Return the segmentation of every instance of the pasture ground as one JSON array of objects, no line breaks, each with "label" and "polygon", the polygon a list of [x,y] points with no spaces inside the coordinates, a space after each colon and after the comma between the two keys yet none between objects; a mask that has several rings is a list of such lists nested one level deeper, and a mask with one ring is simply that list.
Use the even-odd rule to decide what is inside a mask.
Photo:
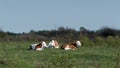
[{"label": "pasture ground", "polygon": [[75,51],[69,50],[71,51],[66,51],[59,49],[52,49],[46,48],[45,50],[41,51],[26,50],[32,42],[0,42],[0,68],[120,68],[120,48],[111,47],[99,46],[91,46],[93,47],[83,46],[79,47],[79,49]]}]

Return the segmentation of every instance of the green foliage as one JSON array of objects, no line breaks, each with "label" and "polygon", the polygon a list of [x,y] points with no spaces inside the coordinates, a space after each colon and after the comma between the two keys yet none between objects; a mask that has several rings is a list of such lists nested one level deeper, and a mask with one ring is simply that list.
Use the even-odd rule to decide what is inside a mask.
[{"label": "green foliage", "polygon": [[119,34],[119,30],[107,27],[105,27],[101,29],[96,32],[101,36],[105,37],[112,36],[114,37],[118,35]]},{"label": "green foliage", "polygon": [[[98,39],[96,37],[106,38],[110,36],[114,37],[115,38],[120,38],[120,30],[115,29],[111,28],[105,27],[101,29],[96,31],[92,31],[83,27],[81,27],[78,31],[74,29],[70,28],[59,27],[57,30],[46,30],[36,31],[32,30],[28,33],[23,33],[25,32],[21,33],[16,33],[8,32],[0,31],[0,41],[12,41],[10,40],[15,41],[39,41],[43,40],[46,41],[54,39],[58,40],[62,40],[64,42],[72,42],[73,40],[77,40],[82,38],[83,37],[87,37],[89,41],[90,38],[90,42],[92,44],[89,44],[89,45],[93,44],[94,42],[94,38]],[[86,42],[87,46],[88,44]]]},{"label": "green foliage", "polygon": [[6,33],[2,31],[0,31],[0,38],[5,38],[6,37]]},{"label": "green foliage", "polygon": [[120,39],[120,38],[115,38],[111,36],[110,36],[106,38],[105,41],[106,42],[108,46],[116,47],[120,47],[120,41],[119,43]]},{"label": "green foliage", "polygon": [[81,38],[81,42],[83,43],[83,46],[89,46],[90,47],[95,45],[92,40],[91,40],[88,38],[84,36],[84,37]]}]

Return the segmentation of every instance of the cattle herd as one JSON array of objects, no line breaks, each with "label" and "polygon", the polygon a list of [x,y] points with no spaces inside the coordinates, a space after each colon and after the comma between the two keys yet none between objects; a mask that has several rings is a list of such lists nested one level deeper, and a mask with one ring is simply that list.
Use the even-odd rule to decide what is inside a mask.
[{"label": "cattle herd", "polygon": [[68,43],[64,44],[61,46],[60,47],[57,41],[58,40],[53,40],[51,41],[50,41],[48,45],[47,45],[45,41],[41,41],[41,42],[35,44],[31,44],[29,48],[29,50],[36,50],[40,51],[45,49],[43,48],[60,48],[64,50],[77,50],[79,46],[81,46],[82,45],[80,41],[77,41],[73,43]]}]

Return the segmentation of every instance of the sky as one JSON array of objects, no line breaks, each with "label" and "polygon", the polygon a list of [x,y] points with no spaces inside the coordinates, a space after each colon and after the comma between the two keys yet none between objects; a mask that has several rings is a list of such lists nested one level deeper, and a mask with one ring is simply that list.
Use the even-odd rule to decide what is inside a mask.
[{"label": "sky", "polygon": [[74,28],[72,29],[79,30],[80,28],[81,27],[85,27],[86,29],[93,30],[97,30],[105,26],[110,27],[117,29],[120,29],[120,0],[0,0],[0,27],[3,31],[7,31],[16,33],[29,32],[32,30],[38,31],[41,30],[51,30],[56,29],[62,26],[63,27]]}]

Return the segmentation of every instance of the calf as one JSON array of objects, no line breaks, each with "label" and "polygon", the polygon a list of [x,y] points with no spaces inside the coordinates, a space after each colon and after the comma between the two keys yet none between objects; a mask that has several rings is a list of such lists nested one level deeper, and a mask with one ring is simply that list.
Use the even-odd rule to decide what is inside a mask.
[{"label": "calf", "polygon": [[54,40],[50,41],[50,43],[48,45],[49,48],[59,48],[58,42],[55,40]]},{"label": "calf", "polygon": [[66,44],[62,45],[61,48],[61,49],[68,50],[77,50],[79,45],[80,46],[81,46],[81,42],[79,41],[74,42],[76,43]]},{"label": "calf", "polygon": [[34,44],[31,44],[29,50],[44,50],[45,47],[48,47],[46,43],[47,42],[42,41],[42,42]]}]

